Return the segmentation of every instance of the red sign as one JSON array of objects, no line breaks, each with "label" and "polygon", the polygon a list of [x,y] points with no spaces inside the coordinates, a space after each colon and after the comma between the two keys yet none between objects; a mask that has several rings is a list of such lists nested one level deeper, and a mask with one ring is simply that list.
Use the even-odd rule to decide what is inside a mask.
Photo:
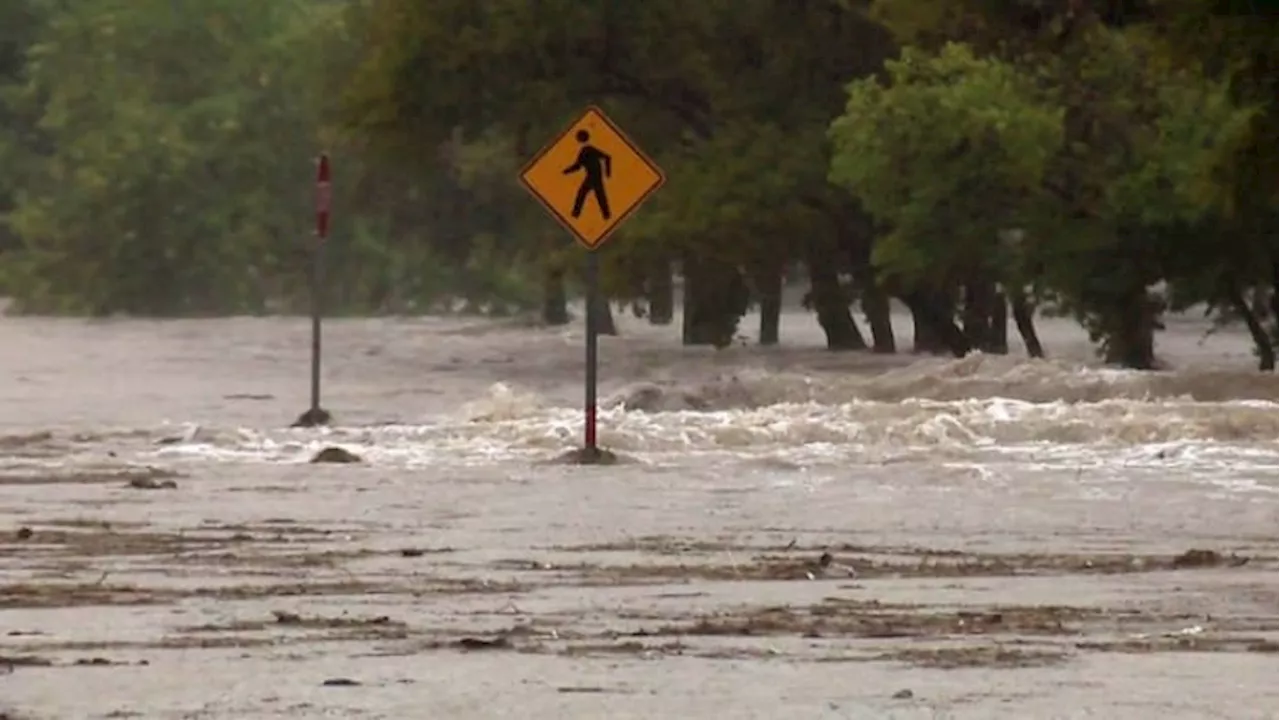
[{"label": "red sign", "polygon": [[321,154],[318,161],[316,179],[316,231],[319,238],[323,240],[328,236],[332,199],[331,175],[329,158],[327,154]]}]

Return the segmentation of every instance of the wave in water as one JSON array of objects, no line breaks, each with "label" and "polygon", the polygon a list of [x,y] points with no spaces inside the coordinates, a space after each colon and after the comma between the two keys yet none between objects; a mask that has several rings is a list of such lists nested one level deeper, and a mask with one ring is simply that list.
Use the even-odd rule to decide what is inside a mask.
[{"label": "wave in water", "polygon": [[[1226,462],[1231,458],[1250,469],[1276,467],[1280,419],[1275,376],[1252,373],[1142,373],[1093,369],[975,354],[962,360],[926,362],[874,376],[818,377],[748,372],[695,386],[645,384],[631,387],[604,401],[600,417],[600,441],[616,450],[653,458],[695,454],[775,458],[794,463],[1013,458],[1068,463],[1101,457],[1128,464]],[[302,431],[186,426],[146,432],[131,430],[64,437],[52,432],[0,438],[5,454],[35,458],[68,458],[79,452],[100,456],[103,447],[135,447],[144,457],[302,462],[320,445],[342,443],[374,460],[398,464],[480,463],[543,457],[579,443],[582,411],[549,405],[537,396],[499,383],[454,415],[412,424]]]},{"label": "wave in water", "polygon": [[[1274,472],[1277,464],[1278,406],[1257,401],[1219,402],[1110,400],[1097,403],[1037,403],[1002,398],[956,401],[912,400],[890,403],[858,400],[837,404],[787,403],[746,410],[639,412],[619,406],[600,413],[600,443],[617,450],[659,462],[712,454],[732,458],[774,458],[801,466],[921,461],[1033,462],[1057,466],[1106,463],[1135,467],[1235,467]],[[477,464],[548,457],[579,442],[582,425],[581,411],[541,406],[536,398],[498,385],[487,399],[470,404],[464,416],[421,424],[329,429],[320,431],[234,431],[195,433],[192,441],[162,446],[151,452],[156,456],[301,463],[322,445],[341,444],[378,462],[402,465]]]},{"label": "wave in water", "polygon": [[634,384],[611,398],[605,403],[642,411],[715,410],[762,407],[789,403],[837,404],[857,400],[889,402],[911,399],[960,400],[979,398],[1003,398],[1037,403],[1062,402],[1096,402],[1112,399],[1146,400],[1181,399],[1209,402],[1250,399],[1277,402],[1279,386],[1273,373],[1208,370],[1145,372],[1095,368],[1048,360],[1034,360],[974,353],[960,360],[924,360],[879,374],[817,377],[793,373],[752,370],[732,373],[694,386],[675,382]]}]

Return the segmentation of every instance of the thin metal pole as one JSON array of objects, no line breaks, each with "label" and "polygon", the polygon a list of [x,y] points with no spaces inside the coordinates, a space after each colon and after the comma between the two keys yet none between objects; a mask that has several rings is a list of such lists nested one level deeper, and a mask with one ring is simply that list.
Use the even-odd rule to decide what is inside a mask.
[{"label": "thin metal pole", "polygon": [[587,452],[594,452],[597,448],[597,394],[598,364],[599,286],[599,258],[596,250],[589,250],[587,260],[587,273],[586,328],[585,332],[586,344],[585,411],[584,445]]},{"label": "thin metal pole", "polygon": [[322,237],[316,244],[311,282],[311,299],[312,331],[311,354],[311,414],[317,418],[321,410],[321,382],[320,378],[322,342],[322,305],[321,290],[323,286],[325,241]]}]

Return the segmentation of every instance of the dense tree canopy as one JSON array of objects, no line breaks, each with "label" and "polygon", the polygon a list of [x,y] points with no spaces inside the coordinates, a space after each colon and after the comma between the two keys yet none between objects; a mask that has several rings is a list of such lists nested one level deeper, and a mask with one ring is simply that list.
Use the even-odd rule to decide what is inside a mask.
[{"label": "dense tree canopy", "polygon": [[669,184],[602,249],[607,293],[663,323],[672,319],[673,270],[683,276],[684,343],[726,345],[751,303],[761,308],[760,343],[776,342],[782,280],[801,268],[811,285],[807,298],[833,349],[897,350],[888,316],[890,297],[906,303],[916,322],[916,350],[930,352],[1007,351],[1007,311],[1031,355],[1042,355],[1033,311],[1070,313],[1089,328],[1106,359],[1134,367],[1153,367],[1161,312],[1198,306],[1250,330],[1263,368],[1275,365],[1277,256],[1275,4],[1237,0],[579,0],[200,0],[11,0],[0,10],[0,288],[25,311],[155,314],[263,312],[294,307],[307,291],[312,161],[321,149],[332,153],[336,175],[335,224],[329,249],[331,304],[345,312],[422,312],[449,306],[495,311],[539,307],[546,323],[561,323],[583,254],[514,182],[521,163],[588,103],[602,105],[665,169]]}]

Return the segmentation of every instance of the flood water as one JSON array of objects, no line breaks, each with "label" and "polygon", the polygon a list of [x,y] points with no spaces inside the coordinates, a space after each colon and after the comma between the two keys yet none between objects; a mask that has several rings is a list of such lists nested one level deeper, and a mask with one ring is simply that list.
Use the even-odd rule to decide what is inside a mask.
[{"label": "flood water", "polygon": [[[622,336],[602,338],[600,442],[624,456],[619,466],[578,468],[554,461],[581,438],[582,324],[551,329],[475,319],[334,320],[326,324],[323,404],[337,419],[332,429],[288,429],[308,401],[308,321],[296,317],[171,321],[0,318],[0,718],[145,718],[1272,718],[1277,716],[1277,489],[1280,425],[1276,375],[1254,372],[1247,335],[1179,316],[1157,340],[1170,371],[1139,373],[1097,367],[1081,329],[1064,320],[1039,321],[1050,361],[976,355],[961,360],[826,352],[810,316],[785,316],[782,348],[681,349],[677,330],[618,315]],[[345,447],[364,462],[321,466],[307,461],[324,446]],[[910,317],[897,315],[900,346],[910,347]]]}]

